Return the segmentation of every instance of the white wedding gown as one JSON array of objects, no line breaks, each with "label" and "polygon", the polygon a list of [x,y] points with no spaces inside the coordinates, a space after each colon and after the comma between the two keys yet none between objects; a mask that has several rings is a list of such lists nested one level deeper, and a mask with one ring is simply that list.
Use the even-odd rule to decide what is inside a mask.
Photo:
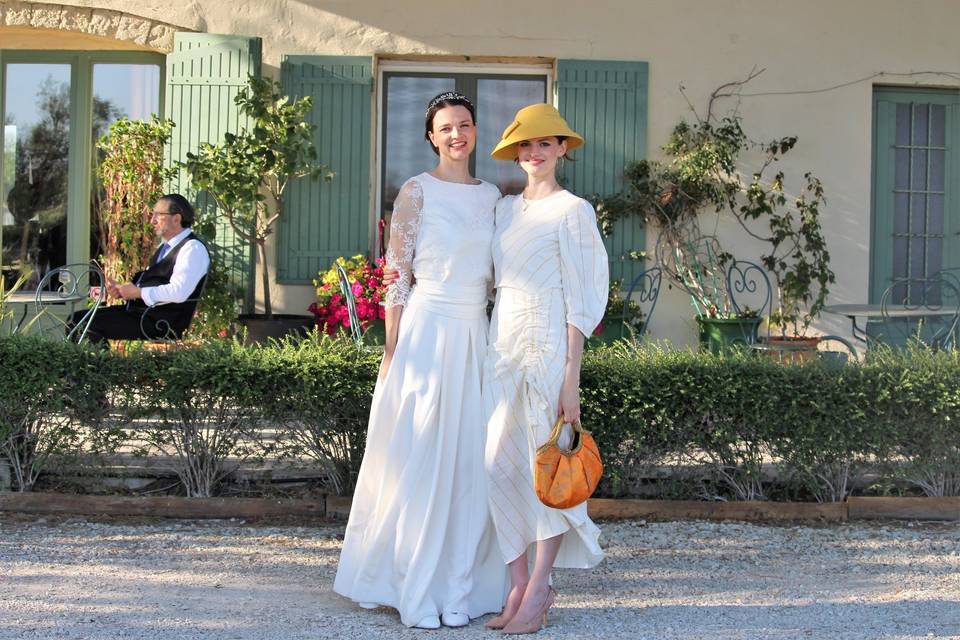
[{"label": "white wedding gown", "polygon": [[386,306],[403,305],[397,345],[389,370],[375,388],[365,451],[354,496],[334,586],[336,592],[358,602],[370,602],[397,608],[403,623],[411,627],[428,616],[462,612],[472,618],[501,610],[508,588],[507,570],[497,548],[488,504],[487,481],[483,460],[486,435],[480,388],[482,363],[487,347],[488,323],[485,312],[492,271],[491,242],[494,230],[494,208],[500,194],[489,182],[473,185],[444,182],[425,173],[406,181],[398,196],[392,220],[387,265],[399,270],[400,278],[387,292]]}]

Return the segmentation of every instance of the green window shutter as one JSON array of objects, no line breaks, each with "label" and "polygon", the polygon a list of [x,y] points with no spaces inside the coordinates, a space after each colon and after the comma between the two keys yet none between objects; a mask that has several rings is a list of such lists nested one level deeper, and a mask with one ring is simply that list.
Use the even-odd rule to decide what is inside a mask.
[{"label": "green window shutter", "polygon": [[[174,51],[167,56],[166,73],[165,115],[176,123],[169,148],[168,167],[186,159],[186,153],[198,151],[202,143],[219,144],[225,133],[237,133],[250,124],[249,119],[241,116],[233,99],[247,83],[249,76],[261,76],[261,39],[252,37],[190,33],[175,33]],[[228,222],[218,221],[214,250],[228,268],[233,283],[245,292],[247,309],[252,309],[253,301],[252,273],[253,265],[253,247],[236,237]],[[198,211],[210,210],[214,204],[207,194],[198,194],[191,189],[189,175],[182,170],[170,181],[169,191],[181,193],[196,203]]]},{"label": "green window shutter", "polygon": [[338,257],[367,253],[369,246],[370,185],[369,174],[371,134],[372,59],[368,57],[326,56],[284,56],[281,73],[284,92],[292,98],[312,96],[314,106],[308,120],[316,127],[314,138],[320,160],[336,173],[332,182],[302,179],[289,184],[284,203],[284,213],[279,227],[277,278],[282,283],[307,284]]},{"label": "green window shutter", "polygon": [[[586,145],[572,154],[576,162],[566,162],[563,171],[564,186],[587,200],[596,195],[609,197],[623,187],[623,172],[625,164],[644,159],[646,147],[648,67],[647,62],[579,60],[558,60],[556,88],[559,110],[572,127],[586,139]],[[626,287],[644,268],[643,263],[629,260],[630,251],[643,251],[645,247],[644,225],[640,218],[617,221],[613,234],[605,243],[610,257],[611,279],[624,278]]]}]

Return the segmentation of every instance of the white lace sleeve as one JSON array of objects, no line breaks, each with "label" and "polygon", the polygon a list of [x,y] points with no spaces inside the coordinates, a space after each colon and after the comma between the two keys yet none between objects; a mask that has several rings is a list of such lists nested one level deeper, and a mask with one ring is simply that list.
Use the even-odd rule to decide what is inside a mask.
[{"label": "white lace sleeve", "polygon": [[417,180],[411,179],[404,184],[395,201],[391,220],[389,241],[385,257],[387,268],[396,269],[399,274],[398,279],[387,288],[384,304],[385,308],[405,305],[409,296],[412,279],[412,266],[422,213],[423,199],[422,187]]}]

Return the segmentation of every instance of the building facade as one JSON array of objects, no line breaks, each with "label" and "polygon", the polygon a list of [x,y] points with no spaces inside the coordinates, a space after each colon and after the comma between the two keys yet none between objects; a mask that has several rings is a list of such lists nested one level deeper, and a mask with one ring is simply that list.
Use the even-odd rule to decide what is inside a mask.
[{"label": "building facade", "polygon": [[[96,246],[91,238],[92,180],[95,138],[118,116],[144,118],[156,111],[176,122],[169,163],[243,125],[231,100],[250,74],[277,78],[290,96],[312,95],[320,158],[338,174],[331,184],[298,183],[288,195],[284,217],[269,246],[274,306],[285,313],[305,312],[314,295],[310,280],[337,256],[376,252],[381,224],[403,179],[430,168],[434,157],[421,134],[424,103],[439,91],[457,88],[476,99],[479,129],[475,174],[515,193],[523,178],[514,166],[489,160],[488,153],[517,108],[535,101],[554,102],[589,143],[564,170],[566,185],[581,195],[608,195],[619,189],[626,162],[657,157],[672,128],[695,108],[702,114],[713,90],[763,70],[734,96],[716,104],[721,112],[737,109],[752,140],[797,135],[800,141],[783,163],[788,193],[800,187],[804,171],[820,176],[825,187],[824,228],[837,279],[830,302],[875,302],[894,275],[920,276],[960,265],[960,161],[960,41],[955,36],[960,7],[950,0],[909,3],[881,0],[787,2],[638,0],[634,1],[442,3],[414,0],[180,2],[84,0],[58,3],[0,1],[0,107],[4,115],[2,165],[3,265],[8,278],[18,261],[43,268],[89,259]],[[664,292],[650,326],[651,335],[684,345],[695,341],[695,325],[689,300],[676,289]],[[634,221],[619,224],[609,243],[613,275],[627,278],[644,268],[627,254],[651,246],[657,230]],[[223,227],[220,239],[239,282],[252,283],[253,255]],[[739,258],[756,261],[762,247],[727,222],[717,229],[725,248]],[[850,334],[845,318],[824,316],[815,328],[826,333]],[[182,175],[171,188],[189,190]]]}]

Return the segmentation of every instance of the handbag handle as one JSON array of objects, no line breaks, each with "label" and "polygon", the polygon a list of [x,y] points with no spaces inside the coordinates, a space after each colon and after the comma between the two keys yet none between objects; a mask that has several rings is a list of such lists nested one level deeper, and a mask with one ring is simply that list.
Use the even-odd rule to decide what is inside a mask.
[{"label": "handbag handle", "polygon": [[582,446],[582,439],[578,434],[589,434],[590,432],[584,429],[579,420],[572,423],[566,423],[562,414],[557,420],[552,430],[548,440],[540,449],[551,446],[557,446],[562,430],[563,424],[570,424],[574,431],[574,446],[569,450],[560,450],[562,455],[568,456],[576,454]]}]

